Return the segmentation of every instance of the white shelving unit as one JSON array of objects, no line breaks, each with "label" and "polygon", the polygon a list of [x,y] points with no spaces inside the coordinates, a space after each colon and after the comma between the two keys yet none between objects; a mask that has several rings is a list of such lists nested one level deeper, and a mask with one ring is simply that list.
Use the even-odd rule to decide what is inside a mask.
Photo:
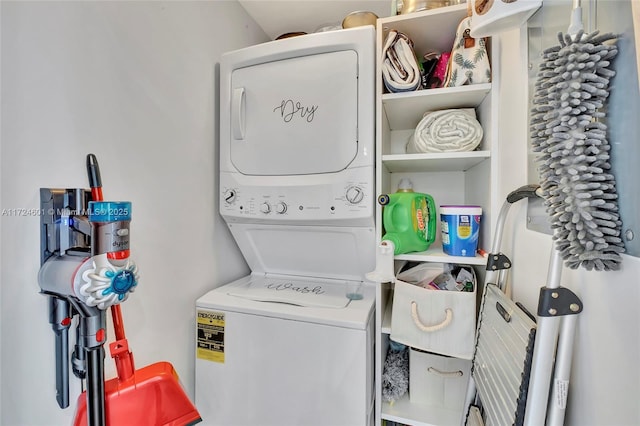
[{"label": "white shelving unit", "polygon": [[[494,225],[493,212],[497,215],[499,204],[497,194],[497,115],[493,113],[497,97],[492,89],[498,77],[493,69],[492,83],[471,85],[453,88],[442,88],[400,93],[385,93],[381,73],[382,46],[387,30],[394,29],[407,34],[412,40],[418,57],[429,51],[447,52],[452,48],[458,23],[467,15],[467,4],[463,4],[379,19],[377,23],[376,144],[376,185],[379,194],[396,192],[399,179],[408,178],[413,182],[414,190],[432,195],[437,205],[454,204],[482,205],[483,213],[479,246],[488,250]],[[393,284],[380,283],[377,290],[376,329],[377,336],[376,369],[376,426],[386,421],[418,426],[432,426],[460,425],[462,413],[442,407],[411,402],[407,395],[393,404],[383,402],[381,394],[381,376],[391,331]],[[483,141],[477,150],[470,152],[427,154],[407,154],[405,146],[425,112],[450,108],[474,108],[484,131]],[[437,240],[427,251],[400,255],[394,259],[422,262],[456,263],[476,266],[480,284],[486,258],[479,255],[472,257],[453,257],[443,253],[438,223]],[[376,215],[377,230],[379,241],[384,233],[382,222],[382,207],[378,205]],[[491,57],[496,59],[499,46],[489,43]]]}]

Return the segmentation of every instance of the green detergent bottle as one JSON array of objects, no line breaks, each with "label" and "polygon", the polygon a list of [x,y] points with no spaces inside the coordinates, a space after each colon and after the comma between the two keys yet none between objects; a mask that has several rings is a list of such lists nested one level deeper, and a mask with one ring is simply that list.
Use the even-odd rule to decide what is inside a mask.
[{"label": "green detergent bottle", "polygon": [[426,251],[435,240],[436,230],[436,208],[434,200],[430,195],[413,191],[411,182],[407,179],[402,179],[398,186],[398,192],[391,194],[383,194],[378,197],[378,201],[383,207],[383,223],[385,231],[382,241],[391,241],[394,245],[394,255],[413,252]]}]

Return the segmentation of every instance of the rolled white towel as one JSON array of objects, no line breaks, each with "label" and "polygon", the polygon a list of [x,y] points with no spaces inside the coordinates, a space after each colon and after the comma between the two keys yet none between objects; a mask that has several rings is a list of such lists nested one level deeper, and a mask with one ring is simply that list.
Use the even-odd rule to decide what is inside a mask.
[{"label": "rolled white towel", "polygon": [[430,153],[471,151],[477,148],[483,138],[483,129],[476,117],[474,108],[467,109],[452,109],[429,112],[425,113],[407,144],[407,153]]}]

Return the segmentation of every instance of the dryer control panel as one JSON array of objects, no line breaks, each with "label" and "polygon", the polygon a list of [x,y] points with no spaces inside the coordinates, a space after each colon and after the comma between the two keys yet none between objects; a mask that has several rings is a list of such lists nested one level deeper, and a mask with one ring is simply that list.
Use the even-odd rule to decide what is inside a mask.
[{"label": "dryer control panel", "polygon": [[352,222],[359,219],[373,219],[375,204],[375,198],[372,175],[374,171],[369,167],[349,170],[348,176],[342,175],[333,182],[325,176],[315,182],[313,176],[299,176],[279,177],[275,183],[273,177],[266,179],[262,177],[245,176],[234,173],[221,173],[220,213],[228,222],[279,223],[298,223],[302,221],[309,225],[345,221]]}]

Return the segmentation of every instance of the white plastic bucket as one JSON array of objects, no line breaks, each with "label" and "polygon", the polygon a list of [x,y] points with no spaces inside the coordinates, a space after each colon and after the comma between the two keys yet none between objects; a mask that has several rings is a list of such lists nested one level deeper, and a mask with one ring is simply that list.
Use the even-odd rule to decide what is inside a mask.
[{"label": "white plastic bucket", "polygon": [[476,253],[478,244],[478,239],[482,214],[482,208],[478,206],[454,205],[440,206],[441,225],[443,249],[444,253],[454,256],[474,257]]}]

